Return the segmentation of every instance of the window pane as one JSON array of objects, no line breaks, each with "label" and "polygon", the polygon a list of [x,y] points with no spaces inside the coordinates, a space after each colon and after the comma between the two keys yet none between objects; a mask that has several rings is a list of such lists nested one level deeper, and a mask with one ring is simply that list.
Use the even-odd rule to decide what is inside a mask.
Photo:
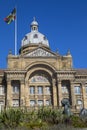
[{"label": "window pane", "polygon": [[35,100],[30,100],[30,106],[34,106],[35,104]]},{"label": "window pane", "polygon": [[13,87],[13,93],[19,93],[19,86],[15,85]]},{"label": "window pane", "polygon": [[46,100],[46,104],[47,106],[51,105],[51,100]]},{"label": "window pane", "polygon": [[81,87],[80,86],[76,86],[75,89],[75,94],[81,94]]},{"label": "window pane", "polygon": [[43,105],[43,100],[38,100],[38,105],[41,106]]},{"label": "window pane", "polygon": [[46,94],[51,94],[50,89],[50,87],[48,86],[46,86]]},{"label": "window pane", "polygon": [[43,87],[42,86],[38,86],[38,94],[43,94]]},{"label": "window pane", "polygon": [[0,86],[0,95],[6,94],[5,93],[5,87],[4,86]]},{"label": "window pane", "polygon": [[35,88],[36,87],[32,86],[30,88],[30,94],[35,94]]},{"label": "window pane", "polygon": [[19,106],[19,100],[18,99],[14,99],[13,102],[13,106],[15,107]]},{"label": "window pane", "polygon": [[0,105],[4,105],[4,101],[0,101]]},{"label": "window pane", "polygon": [[79,98],[77,101],[77,105],[81,106],[80,107],[81,110],[83,107],[83,103]]},{"label": "window pane", "polygon": [[68,89],[67,86],[62,86],[62,93],[68,93]]}]

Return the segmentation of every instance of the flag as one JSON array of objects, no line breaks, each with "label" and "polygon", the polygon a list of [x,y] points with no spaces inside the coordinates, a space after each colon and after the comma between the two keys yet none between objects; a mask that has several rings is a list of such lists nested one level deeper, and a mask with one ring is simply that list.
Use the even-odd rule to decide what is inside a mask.
[{"label": "flag", "polygon": [[9,24],[13,21],[15,20],[16,16],[16,8],[14,8],[10,14],[5,18],[4,17],[4,21],[8,24]]}]

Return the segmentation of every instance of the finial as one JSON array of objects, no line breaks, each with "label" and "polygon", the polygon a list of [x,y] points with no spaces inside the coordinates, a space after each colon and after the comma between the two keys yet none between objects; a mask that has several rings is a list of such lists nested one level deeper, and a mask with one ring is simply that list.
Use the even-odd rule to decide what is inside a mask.
[{"label": "finial", "polygon": [[33,17],[33,20],[36,21],[36,19],[37,18]]}]

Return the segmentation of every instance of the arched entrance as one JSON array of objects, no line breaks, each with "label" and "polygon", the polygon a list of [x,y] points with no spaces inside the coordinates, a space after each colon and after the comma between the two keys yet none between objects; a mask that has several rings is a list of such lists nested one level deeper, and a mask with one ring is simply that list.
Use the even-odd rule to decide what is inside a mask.
[{"label": "arched entrance", "polygon": [[37,70],[32,73],[31,74],[29,77],[29,104],[31,107],[33,106],[37,107],[36,106],[38,107],[41,106],[51,106],[52,104],[52,88],[51,77],[46,71],[42,70]]}]

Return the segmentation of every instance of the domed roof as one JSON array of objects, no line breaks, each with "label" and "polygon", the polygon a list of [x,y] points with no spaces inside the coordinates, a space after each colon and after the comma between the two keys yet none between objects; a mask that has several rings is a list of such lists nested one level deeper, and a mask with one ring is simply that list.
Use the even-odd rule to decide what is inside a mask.
[{"label": "domed roof", "polygon": [[39,43],[48,47],[49,47],[49,43],[45,35],[44,35],[38,31],[38,22],[34,19],[30,26],[31,26],[31,32],[25,35],[25,36],[22,40],[21,46],[23,47],[23,46],[35,44],[36,45],[40,44]]},{"label": "domed roof", "polygon": [[33,21],[31,24],[31,26],[35,25],[38,26],[38,24],[36,20],[35,21],[35,17]]}]

